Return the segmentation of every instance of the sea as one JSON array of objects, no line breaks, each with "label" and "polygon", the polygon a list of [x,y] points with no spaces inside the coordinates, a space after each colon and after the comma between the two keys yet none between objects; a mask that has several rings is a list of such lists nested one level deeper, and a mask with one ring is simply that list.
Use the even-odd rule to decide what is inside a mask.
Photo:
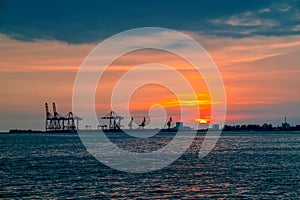
[{"label": "sea", "polygon": [[[205,157],[200,159],[198,155],[199,149],[205,136],[200,134],[196,136],[193,143],[187,151],[173,163],[159,170],[146,173],[131,173],[119,171],[103,164],[93,157],[87,150],[77,134],[31,134],[27,133],[9,134],[0,134],[0,199],[172,199],[300,199],[300,132],[237,132],[235,133],[222,133],[214,149]],[[125,147],[132,145],[132,138],[116,137],[113,142],[118,142]],[[173,136],[167,134],[155,139],[161,144],[168,143]],[[148,148],[147,145],[156,146],[156,142],[149,138],[148,142],[144,138],[143,143],[136,145],[142,148]]]}]

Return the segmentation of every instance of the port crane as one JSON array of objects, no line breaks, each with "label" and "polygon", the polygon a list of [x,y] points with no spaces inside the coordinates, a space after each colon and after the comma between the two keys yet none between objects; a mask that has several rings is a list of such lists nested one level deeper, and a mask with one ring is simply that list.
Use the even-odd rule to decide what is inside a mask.
[{"label": "port crane", "polygon": [[107,127],[108,127],[109,130],[119,130],[121,127],[121,120],[125,119],[124,118],[124,117],[117,115],[116,112],[112,111],[110,112],[104,116],[100,117],[100,120],[103,122],[107,120],[108,120],[108,125],[104,124],[106,125],[101,125],[99,126],[103,129]]},{"label": "port crane", "polygon": [[[79,121],[83,119],[75,115],[71,112],[70,112],[66,115],[62,115],[57,112],[57,110],[55,102],[53,102],[52,105],[53,110],[53,114],[50,113],[48,103],[45,103],[46,120],[45,127],[45,131],[74,131],[78,130],[79,126]],[[75,122],[76,120],[76,124],[75,126]],[[77,130],[76,128],[77,126]]]},{"label": "port crane", "polygon": [[167,125],[168,129],[170,129],[172,125],[172,117],[170,117],[169,122],[168,120]]},{"label": "port crane", "polygon": [[139,127],[142,127],[144,130],[144,128],[146,125],[146,118],[144,117],[142,122],[141,123],[140,125],[139,123]]},{"label": "port crane", "polygon": [[131,130],[132,130],[133,124],[133,117],[131,117],[131,120],[128,125],[130,129]]}]

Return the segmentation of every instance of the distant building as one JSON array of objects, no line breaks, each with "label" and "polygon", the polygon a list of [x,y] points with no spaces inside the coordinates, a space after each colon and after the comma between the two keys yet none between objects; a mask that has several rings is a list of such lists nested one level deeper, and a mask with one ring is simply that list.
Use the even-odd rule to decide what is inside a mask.
[{"label": "distant building", "polygon": [[269,124],[265,123],[261,126],[261,130],[266,131],[272,131],[273,129],[273,128],[272,124]]},{"label": "distant building", "polygon": [[219,130],[220,128],[219,124],[213,124],[212,127],[213,130]]},{"label": "distant building", "polygon": [[182,130],[188,131],[193,129],[192,128],[188,126],[184,126],[183,125]]},{"label": "distant building", "polygon": [[176,124],[174,128],[176,130],[183,130],[187,131],[192,130],[191,127],[187,126],[186,125],[185,127],[183,122],[176,122]]},{"label": "distant building", "polygon": [[289,130],[290,128],[290,124],[288,123],[287,122],[286,116],[285,119],[284,123],[282,123],[282,129],[285,130]]},{"label": "distant building", "polygon": [[200,123],[198,126],[199,131],[200,130],[204,130],[209,128],[209,123]]},{"label": "distant building", "polygon": [[175,129],[177,130],[181,130],[183,127],[183,122],[176,122],[176,124],[174,128]]}]

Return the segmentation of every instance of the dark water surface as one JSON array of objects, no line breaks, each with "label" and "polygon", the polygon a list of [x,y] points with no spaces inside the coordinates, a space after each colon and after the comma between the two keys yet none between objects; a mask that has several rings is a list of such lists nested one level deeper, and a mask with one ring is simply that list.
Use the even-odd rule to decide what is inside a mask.
[{"label": "dark water surface", "polygon": [[[109,199],[113,198],[130,199],[168,198],[183,199],[277,199],[300,199],[300,134],[285,133],[281,134],[268,134],[244,133],[242,134],[228,134],[222,135],[213,151],[203,159],[199,159],[197,155],[203,136],[198,136],[189,150],[179,159],[169,166],[159,171],[143,174],[133,174],[121,172],[110,168],[100,163],[88,153],[77,135],[64,135],[60,134],[52,135],[22,134],[0,135],[0,198],[13,198],[17,199],[24,198],[88,198]],[[128,147],[126,139],[120,137],[120,143]],[[168,136],[161,136],[160,143],[169,140]],[[154,145],[153,141],[145,142],[141,145]]]}]

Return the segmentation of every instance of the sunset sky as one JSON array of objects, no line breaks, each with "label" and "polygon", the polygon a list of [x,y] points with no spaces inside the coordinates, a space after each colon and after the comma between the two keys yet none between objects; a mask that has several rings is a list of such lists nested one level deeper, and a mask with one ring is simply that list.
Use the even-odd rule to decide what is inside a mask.
[{"label": "sunset sky", "polygon": [[[85,58],[98,43],[111,36],[125,30],[142,27],[161,27],[173,29],[185,33],[200,43],[207,51],[216,64],[223,78],[227,97],[227,112],[226,123],[230,124],[253,123],[261,124],[266,123],[280,124],[286,115],[291,125],[300,124],[300,1],[258,1],[216,0],[204,2],[200,1],[113,1],[20,1],[0,1],[0,130],[7,130],[13,128],[22,128],[43,129],[45,116],[44,109],[44,103],[56,102],[60,113],[65,114],[71,110],[73,85],[77,71]],[[107,92],[112,85],[109,81],[117,77],[128,68],[140,64],[154,61],[167,64],[177,69],[182,68],[187,78],[192,82],[200,100],[197,105],[204,110],[200,118],[209,119],[210,98],[203,80],[197,78],[185,68],[188,64],[173,55],[157,51],[144,51],[126,55],[116,61],[102,84],[107,84]],[[151,107],[151,103],[159,102],[175,115],[177,107],[172,93],[158,86],[145,86],[140,93],[136,92],[133,97],[137,102],[129,106],[133,113],[142,113],[145,108]],[[98,113],[106,113],[102,102],[97,97]],[[101,97],[105,90],[100,90],[96,96]],[[142,103],[147,98],[149,105]],[[156,98],[151,91],[160,97]]]}]

